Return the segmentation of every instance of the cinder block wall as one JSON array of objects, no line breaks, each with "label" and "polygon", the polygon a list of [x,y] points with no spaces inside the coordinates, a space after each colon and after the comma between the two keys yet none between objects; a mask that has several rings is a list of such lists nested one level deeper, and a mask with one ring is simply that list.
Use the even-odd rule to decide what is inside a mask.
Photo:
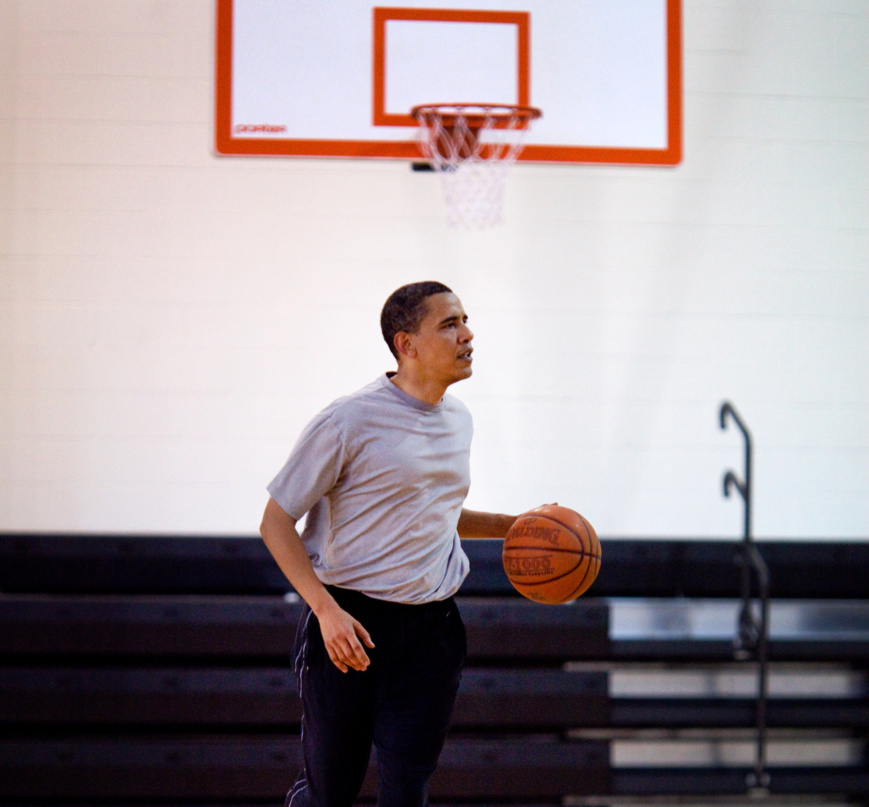
[{"label": "cinder block wall", "polygon": [[268,481],[315,410],[391,367],[376,324],[381,303],[393,288],[407,281],[438,277],[458,290],[477,334],[475,377],[454,389],[473,409],[477,428],[470,507],[515,511],[554,499],[583,511],[605,536],[733,537],[741,531],[741,507],[721,497],[721,474],[743,462],[740,434],[718,427],[718,406],[729,397],[751,426],[756,440],[755,531],[759,537],[858,538],[869,535],[869,142],[869,5],[858,0],[684,2],[684,160],[677,168],[519,165],[510,173],[505,225],[482,233],[448,230],[436,176],[411,172],[406,163],[222,158],[213,152],[214,3],[209,0],[4,0],[0,5],[0,529],[244,534],[256,530]]}]

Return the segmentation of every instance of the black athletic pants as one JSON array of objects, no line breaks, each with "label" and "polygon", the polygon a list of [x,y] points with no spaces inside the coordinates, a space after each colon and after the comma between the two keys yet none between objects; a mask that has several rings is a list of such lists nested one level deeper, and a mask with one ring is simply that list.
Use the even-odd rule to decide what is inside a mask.
[{"label": "black athletic pants", "polygon": [[428,804],[428,781],[435,769],[447,733],[466,655],[465,630],[453,598],[423,605],[405,605],[373,599],[354,591],[329,587],[339,605],[358,619],[370,634],[376,648],[366,648],[372,663],[366,671],[341,673],[328,658],[316,618],[306,607],[297,632],[294,655],[303,705],[302,741],[305,766],[287,796],[285,807],[352,807],[366,775],[372,744],[377,749],[378,807],[423,807]]}]

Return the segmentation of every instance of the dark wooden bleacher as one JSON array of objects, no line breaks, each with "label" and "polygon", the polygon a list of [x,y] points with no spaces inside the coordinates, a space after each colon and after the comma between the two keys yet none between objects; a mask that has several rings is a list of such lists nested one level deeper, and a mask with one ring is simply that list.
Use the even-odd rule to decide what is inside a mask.
[{"label": "dark wooden bleacher", "polygon": [[[299,705],[288,657],[300,608],[258,539],[2,535],[0,539],[0,801],[9,804],[96,805],[279,804],[299,765]],[[751,693],[716,691],[735,674],[751,677],[752,662],[735,662],[733,610],[740,591],[734,543],[695,541],[605,541],[602,574],[589,594],[569,606],[540,607],[512,593],[501,572],[498,542],[467,542],[473,570],[459,598],[469,637],[469,657],[450,738],[432,784],[432,801],[447,804],[600,804],[636,798],[692,799],[748,798],[746,748],[752,741],[757,701]],[[811,692],[772,691],[767,707],[770,746],[811,748],[811,759],[773,756],[768,764],[769,786],[761,796],[861,800],[869,799],[869,697],[865,681],[869,651],[869,544],[765,542],[759,545],[771,569],[774,599],[770,653],[772,675],[809,675],[817,683]],[[710,688],[701,692],[659,691],[677,675],[693,675]],[[701,751],[694,757],[670,756],[672,747],[693,743]],[[374,801],[376,780],[372,770],[360,799]],[[619,681],[627,675],[641,682],[638,691],[621,691]],[[733,762],[720,750],[736,743],[743,754]]]}]

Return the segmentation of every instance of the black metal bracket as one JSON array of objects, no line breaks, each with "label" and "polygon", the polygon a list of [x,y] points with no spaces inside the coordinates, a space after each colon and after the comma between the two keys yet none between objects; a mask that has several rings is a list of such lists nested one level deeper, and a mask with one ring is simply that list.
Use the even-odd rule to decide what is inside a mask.
[{"label": "black metal bracket", "polygon": [[[757,738],[755,767],[746,780],[749,790],[758,793],[768,792],[770,778],[766,768],[766,713],[768,694],[768,652],[770,577],[768,566],[754,543],[752,533],[752,471],[753,449],[751,433],[731,403],[725,401],[719,410],[720,428],[725,429],[730,417],[742,432],[745,444],[745,465],[742,481],[731,469],[726,472],[723,479],[723,493],[727,498],[735,488],[744,501],[744,521],[743,538],[738,556],[742,574],[742,603],[738,623],[738,635],[734,642],[734,656],[740,660],[754,660],[758,663]],[[760,613],[756,614],[752,594],[752,574],[756,576]]]}]

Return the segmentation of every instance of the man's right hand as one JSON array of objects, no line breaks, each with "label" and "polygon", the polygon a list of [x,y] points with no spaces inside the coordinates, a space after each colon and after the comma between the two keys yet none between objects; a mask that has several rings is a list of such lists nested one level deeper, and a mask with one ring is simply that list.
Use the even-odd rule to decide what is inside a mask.
[{"label": "man's right hand", "polygon": [[338,606],[334,601],[315,612],[320,625],[320,629],[324,644],[330,659],[341,672],[346,673],[350,669],[365,671],[371,663],[362,643],[369,648],[374,648],[374,644],[369,634],[359,621]]}]

